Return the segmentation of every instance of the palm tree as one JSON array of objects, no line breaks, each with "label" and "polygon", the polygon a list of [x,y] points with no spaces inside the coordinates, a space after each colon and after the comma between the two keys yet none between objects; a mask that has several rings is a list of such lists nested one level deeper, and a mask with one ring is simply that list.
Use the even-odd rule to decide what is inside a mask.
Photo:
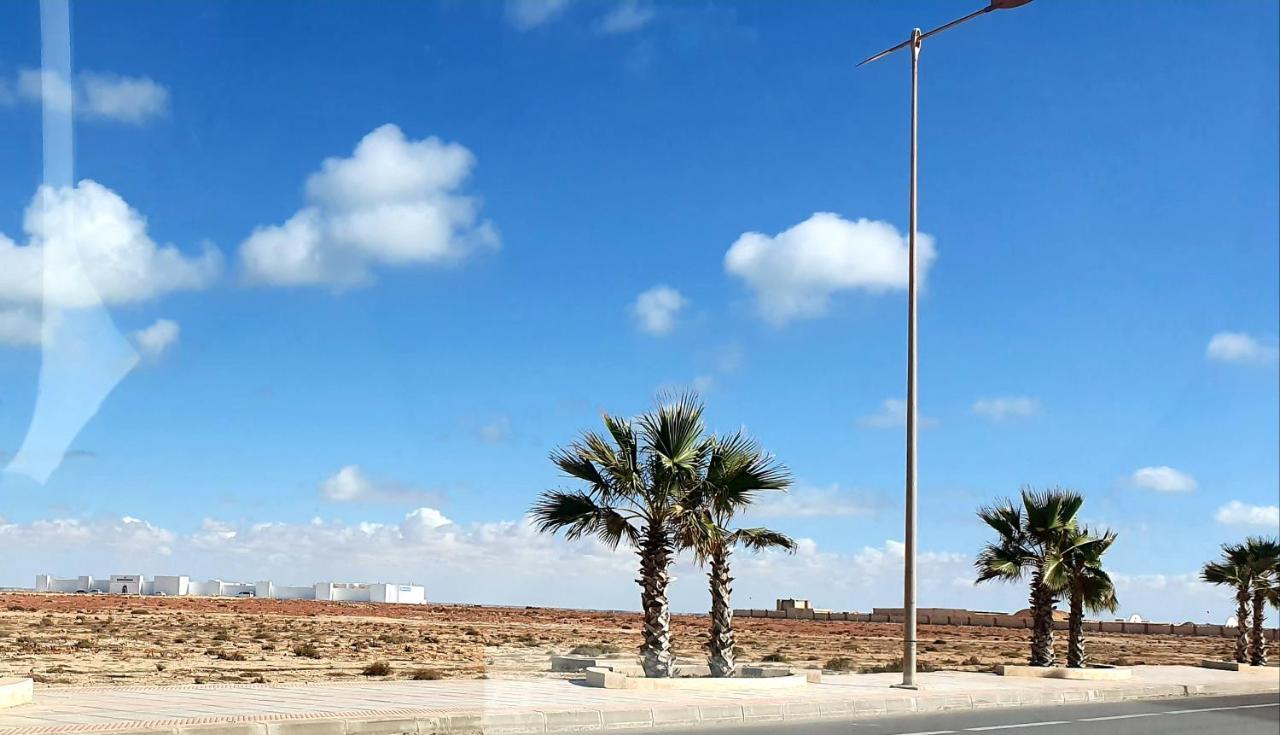
[{"label": "palm tree", "polygon": [[996,541],[985,545],[975,562],[978,583],[994,580],[1017,581],[1030,574],[1030,609],[1033,616],[1033,627],[1030,666],[1055,666],[1053,611],[1055,592],[1066,587],[1064,556],[1071,548],[1063,539],[1076,530],[1076,517],[1084,498],[1074,491],[1056,488],[1039,492],[1025,487],[1021,492],[1021,507],[1007,499],[979,509],[978,516],[999,535]]},{"label": "palm tree", "polygon": [[1067,659],[1067,666],[1073,668],[1083,668],[1087,666],[1084,630],[1084,613],[1086,609],[1095,613],[1105,611],[1113,612],[1119,607],[1114,585],[1108,574],[1102,567],[1102,557],[1115,541],[1117,534],[1108,530],[1097,536],[1091,535],[1087,528],[1082,528],[1064,538],[1066,550],[1062,561],[1065,566],[1070,609],[1069,616],[1069,639]]},{"label": "palm tree", "polygon": [[750,439],[739,432],[727,438],[713,440],[705,479],[698,493],[697,504],[700,509],[696,522],[685,528],[684,545],[692,549],[699,563],[707,564],[711,603],[711,626],[709,648],[709,668],[713,677],[730,677],[735,671],[734,653],[735,643],[732,621],[730,556],[733,548],[740,545],[754,551],[777,548],[794,551],[796,544],[789,536],[766,528],[729,528],[732,517],[752,503],[760,491],[784,490],[791,484],[787,471]]},{"label": "palm tree", "polygon": [[636,548],[640,561],[640,584],[644,626],[641,661],[646,677],[669,677],[675,673],[667,592],[674,549],[680,529],[689,523],[694,510],[688,501],[704,477],[712,443],[703,436],[702,405],[694,395],[687,394],[631,421],[604,414],[603,418],[610,440],[594,432],[584,432],[579,440],[552,453],[551,459],[565,474],[586,484],[582,491],[549,490],[542,494],[531,510],[531,518],[541,532],[565,531],[568,539],[593,536],[613,549],[623,542]]},{"label": "palm tree", "polygon": [[1249,537],[1244,544],[1246,555],[1252,576],[1252,616],[1250,651],[1250,664],[1256,666],[1265,666],[1267,662],[1267,642],[1265,632],[1265,609],[1268,604],[1276,605],[1280,600],[1280,542],[1274,537]]},{"label": "palm tree", "polygon": [[1234,655],[1234,660],[1238,663],[1249,663],[1249,635],[1250,623],[1249,619],[1253,573],[1244,544],[1223,544],[1220,561],[1206,563],[1201,570],[1201,580],[1210,584],[1232,587],[1235,592],[1237,628]]}]

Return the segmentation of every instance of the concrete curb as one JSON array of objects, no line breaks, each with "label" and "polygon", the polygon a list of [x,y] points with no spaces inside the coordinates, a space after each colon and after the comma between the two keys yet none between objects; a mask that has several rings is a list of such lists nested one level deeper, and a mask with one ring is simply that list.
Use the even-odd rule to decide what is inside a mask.
[{"label": "concrete curb", "polygon": [[[640,729],[653,730],[735,724],[756,724],[836,719],[852,721],[889,715],[1168,698],[1280,693],[1280,682],[1260,682],[1256,680],[1206,685],[1147,685],[1118,688],[1073,688],[1017,691],[993,690],[956,694],[930,694],[927,690],[915,695],[851,696],[812,701],[767,701],[569,710],[539,710],[497,713],[472,712],[411,715],[404,713],[369,713],[271,721],[249,721],[239,718],[223,722],[157,723],[157,727],[138,727],[136,723],[39,728],[38,733],[110,733],[114,735],[540,735],[560,733],[610,732]],[[0,728],[0,735],[24,735],[37,729]]]},{"label": "concrete curb", "polygon": [[31,703],[33,699],[34,683],[32,678],[1,678],[0,683],[0,708],[12,707]]}]

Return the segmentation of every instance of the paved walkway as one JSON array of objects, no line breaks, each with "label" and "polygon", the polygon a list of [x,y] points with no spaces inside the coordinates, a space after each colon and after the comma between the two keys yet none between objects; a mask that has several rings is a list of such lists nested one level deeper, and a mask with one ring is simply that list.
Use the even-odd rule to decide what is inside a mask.
[{"label": "paved walkway", "polygon": [[783,721],[832,717],[852,718],[901,713],[1197,695],[1280,692],[1280,670],[1240,673],[1185,667],[1135,667],[1134,679],[1118,683],[1011,678],[979,673],[943,672],[920,675],[921,691],[911,692],[890,688],[900,677],[895,674],[826,676],[821,684],[779,691],[655,692],[592,689],[561,680],[405,681],[304,685],[197,685],[154,687],[39,688],[34,703],[0,711],[0,735],[51,735],[59,733],[165,732],[180,735],[374,735],[398,733],[545,733]]}]

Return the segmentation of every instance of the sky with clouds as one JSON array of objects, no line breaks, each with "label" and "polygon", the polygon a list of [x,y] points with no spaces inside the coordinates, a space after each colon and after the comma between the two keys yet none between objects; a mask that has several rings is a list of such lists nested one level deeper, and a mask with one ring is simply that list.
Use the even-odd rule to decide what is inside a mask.
[{"label": "sky with clouds", "polygon": [[[633,555],[532,533],[523,516],[539,490],[566,485],[546,456],[607,412],[637,414],[663,390],[695,388],[705,396],[711,430],[747,429],[794,472],[793,492],[764,499],[748,518],[801,538],[798,553],[737,556],[737,604],[768,607],[776,596],[808,597],[824,608],[859,609],[900,604],[905,295],[906,57],[854,70],[858,59],[957,14],[950,2],[744,4],[518,0],[486,3],[224,4],[71,7],[72,67],[42,68],[39,4],[9,3],[0,12],[0,115],[8,135],[0,166],[0,585],[30,585],[35,574],[175,573],[304,584],[321,579],[419,581],[435,600],[636,608]],[[1280,359],[1276,5],[1262,3],[1170,4],[1044,0],[931,40],[921,56],[921,605],[1020,609],[1026,592],[1017,586],[973,587],[971,558],[986,537],[973,510],[1024,485],[1073,487],[1087,495],[1084,520],[1120,532],[1111,558],[1124,613],[1169,620],[1226,618],[1230,597],[1196,583],[1195,572],[1222,542],[1280,530]],[[33,470],[20,453],[69,402],[89,420],[66,431],[46,472]],[[47,185],[49,129],[41,115],[70,121],[74,172]],[[684,558],[671,593],[677,610],[705,609],[702,574]]]}]

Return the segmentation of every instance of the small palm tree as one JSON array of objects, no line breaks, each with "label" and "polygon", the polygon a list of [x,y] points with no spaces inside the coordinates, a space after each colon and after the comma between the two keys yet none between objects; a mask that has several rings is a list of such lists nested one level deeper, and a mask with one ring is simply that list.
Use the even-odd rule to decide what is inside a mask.
[{"label": "small palm tree", "polygon": [[978,584],[992,580],[1019,581],[1030,575],[1030,608],[1033,618],[1033,629],[1030,660],[1032,666],[1055,666],[1053,611],[1055,592],[1066,588],[1066,570],[1062,560],[1069,547],[1063,540],[1076,531],[1076,518],[1084,497],[1073,491],[1058,488],[1042,491],[1023,488],[1020,506],[1007,499],[979,509],[978,516],[998,534],[997,541],[985,545],[975,561]]},{"label": "small palm tree", "polygon": [[794,552],[795,542],[784,534],[765,528],[729,528],[733,517],[752,503],[760,491],[787,489],[791,481],[786,470],[752,440],[740,433],[724,439],[715,439],[710,454],[706,476],[696,502],[700,509],[696,522],[686,526],[684,544],[693,550],[699,563],[707,564],[711,602],[711,626],[709,648],[709,668],[713,677],[733,676],[735,639],[732,624],[732,581],[730,559],[733,547],[742,546],[753,551],[776,548]]},{"label": "small palm tree", "polygon": [[640,561],[640,585],[644,625],[641,661],[646,677],[671,677],[674,672],[669,606],[667,594],[675,541],[695,511],[688,498],[702,483],[712,443],[703,437],[702,404],[690,393],[630,421],[605,414],[603,418],[610,440],[594,432],[584,432],[579,441],[553,452],[551,459],[565,474],[585,484],[584,490],[571,491],[555,490],[544,492],[531,510],[531,518],[541,532],[565,531],[569,540],[592,536],[614,549],[623,542],[636,548]]},{"label": "small palm tree", "polygon": [[1087,656],[1085,651],[1084,614],[1086,609],[1095,613],[1105,611],[1114,612],[1118,606],[1115,588],[1110,576],[1102,567],[1102,557],[1115,541],[1118,535],[1110,530],[1096,536],[1091,534],[1086,527],[1064,537],[1065,552],[1062,561],[1065,568],[1070,609],[1069,616],[1069,636],[1067,666],[1073,668],[1083,668],[1087,666]]},{"label": "small palm tree", "polygon": [[1277,605],[1280,599],[1280,542],[1274,537],[1251,537],[1246,540],[1244,547],[1252,578],[1252,616],[1250,651],[1250,664],[1256,666],[1267,666],[1267,642],[1265,632],[1265,610],[1268,605]]},{"label": "small palm tree", "polygon": [[1201,580],[1214,585],[1231,587],[1235,593],[1237,627],[1234,654],[1234,660],[1238,663],[1249,663],[1249,654],[1250,606],[1253,581],[1253,571],[1248,558],[1248,554],[1243,544],[1222,544],[1222,558],[1218,561],[1206,563],[1201,570]]}]

